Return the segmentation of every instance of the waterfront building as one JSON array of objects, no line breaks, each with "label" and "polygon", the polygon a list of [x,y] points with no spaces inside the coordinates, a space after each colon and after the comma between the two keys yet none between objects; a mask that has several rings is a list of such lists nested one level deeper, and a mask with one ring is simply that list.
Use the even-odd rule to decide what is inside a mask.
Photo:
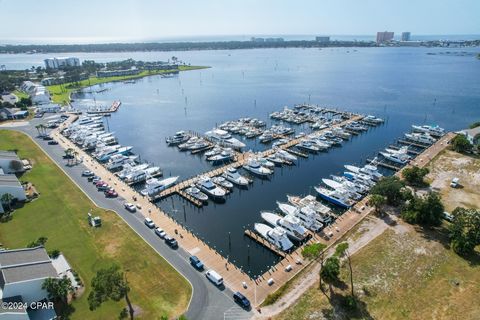
[{"label": "waterfront building", "polygon": [[377,32],[376,40],[377,44],[379,44],[391,41],[394,37],[394,32],[391,32],[385,31],[383,32]]},{"label": "waterfront building", "polygon": [[22,165],[21,169],[17,169],[15,165],[12,165],[13,162],[21,163],[20,159],[16,153],[12,151],[8,151],[0,150],[0,174],[11,174],[19,172],[24,172],[23,165]]},{"label": "waterfront building", "polygon": [[57,57],[53,58],[48,58],[44,60],[45,65],[46,69],[57,69],[67,67],[75,67],[80,66],[80,62],[79,58],[73,57]]},{"label": "waterfront building", "polygon": [[410,41],[411,37],[411,33],[409,32],[402,32],[401,39],[401,41]]},{"label": "waterfront building", "polygon": [[328,36],[316,36],[315,41],[321,43],[329,43],[330,41],[330,37]]},{"label": "waterfront building", "polygon": [[12,195],[14,199],[18,200],[19,201],[25,201],[26,199],[26,193],[18,179],[15,174],[1,174],[2,170],[0,173],[0,197],[7,193]]},{"label": "waterfront building", "polygon": [[265,42],[265,40],[266,39],[262,38],[251,37],[251,41],[254,42]]},{"label": "waterfront building", "polygon": [[123,76],[132,75],[136,75],[140,73],[140,70],[135,68],[131,68],[133,69],[117,70],[108,70],[98,71],[97,70],[96,75],[98,78],[105,77]]},{"label": "waterfront building", "polygon": [[36,84],[30,81],[24,81],[20,88],[20,90],[26,93],[30,96],[31,99],[33,104],[40,104],[49,103],[50,101],[50,96],[48,90],[42,85]]}]

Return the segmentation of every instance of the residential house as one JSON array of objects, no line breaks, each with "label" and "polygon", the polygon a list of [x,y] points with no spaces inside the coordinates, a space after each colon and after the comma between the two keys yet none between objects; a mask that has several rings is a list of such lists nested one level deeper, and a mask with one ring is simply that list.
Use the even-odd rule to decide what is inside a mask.
[{"label": "residential house", "polygon": [[[12,151],[8,151],[0,150],[0,169],[2,169],[4,174],[10,174],[14,173],[23,172],[24,170],[23,164],[22,162],[16,153]],[[14,163],[17,162],[19,163]]]},{"label": "residential house", "polygon": [[5,194],[10,194],[18,201],[25,201],[26,199],[26,194],[24,189],[17,177],[13,174],[2,174],[4,175],[0,175],[0,198]]}]

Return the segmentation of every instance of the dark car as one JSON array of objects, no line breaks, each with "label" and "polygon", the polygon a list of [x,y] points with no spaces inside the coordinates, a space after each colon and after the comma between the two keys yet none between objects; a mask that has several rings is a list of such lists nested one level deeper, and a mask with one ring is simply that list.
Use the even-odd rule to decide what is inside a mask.
[{"label": "dark car", "polygon": [[237,303],[241,306],[246,309],[250,308],[250,301],[243,295],[239,292],[235,292],[233,296],[235,302]]},{"label": "dark car", "polygon": [[178,244],[176,240],[172,237],[167,235],[164,239],[166,244],[172,248],[174,248],[178,247]]},{"label": "dark car", "polygon": [[54,140],[52,140],[48,142],[48,145],[58,145],[58,142]]},{"label": "dark car", "polygon": [[54,140],[53,139],[53,138],[49,136],[43,136],[43,140],[48,141]]},{"label": "dark car", "polygon": [[74,159],[74,156],[71,154],[67,154],[63,156],[63,159]]},{"label": "dark car", "polygon": [[100,179],[101,178],[95,175],[93,176],[91,176],[87,178],[88,183],[89,182],[93,182],[96,177],[98,182]]},{"label": "dark car", "polygon": [[198,270],[202,270],[204,269],[204,265],[203,264],[198,257],[194,256],[189,257],[190,263],[194,268]]}]

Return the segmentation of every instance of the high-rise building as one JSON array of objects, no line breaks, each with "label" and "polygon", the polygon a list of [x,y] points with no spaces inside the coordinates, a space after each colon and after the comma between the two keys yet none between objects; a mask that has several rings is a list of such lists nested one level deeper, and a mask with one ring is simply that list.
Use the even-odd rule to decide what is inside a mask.
[{"label": "high-rise building", "polygon": [[411,35],[411,33],[409,32],[403,32],[401,36],[401,41],[410,41]]},{"label": "high-rise building", "polygon": [[377,32],[376,42],[379,44],[382,43],[387,42],[393,40],[394,36],[394,32],[391,32],[386,31],[382,32]]},{"label": "high-rise building", "polygon": [[44,60],[46,69],[56,69],[66,67],[73,67],[80,66],[80,61],[78,58],[74,57],[63,57],[59,58],[49,58]]}]

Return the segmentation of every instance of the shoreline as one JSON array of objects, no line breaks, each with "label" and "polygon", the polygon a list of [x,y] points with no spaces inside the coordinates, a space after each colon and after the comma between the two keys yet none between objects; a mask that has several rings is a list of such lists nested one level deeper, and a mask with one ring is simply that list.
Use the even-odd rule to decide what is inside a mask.
[{"label": "shoreline", "polygon": [[159,70],[151,72],[147,71],[143,71],[136,75],[119,76],[100,78],[93,76],[85,80],[81,80],[78,85],[73,86],[69,88],[68,86],[73,84],[72,82],[61,84],[48,86],[46,87],[50,94],[52,99],[52,103],[56,103],[62,105],[62,106],[70,104],[71,100],[71,94],[77,91],[100,84],[134,80],[157,75],[164,75],[186,71],[199,70],[211,68],[210,66],[179,66],[179,70]]}]

